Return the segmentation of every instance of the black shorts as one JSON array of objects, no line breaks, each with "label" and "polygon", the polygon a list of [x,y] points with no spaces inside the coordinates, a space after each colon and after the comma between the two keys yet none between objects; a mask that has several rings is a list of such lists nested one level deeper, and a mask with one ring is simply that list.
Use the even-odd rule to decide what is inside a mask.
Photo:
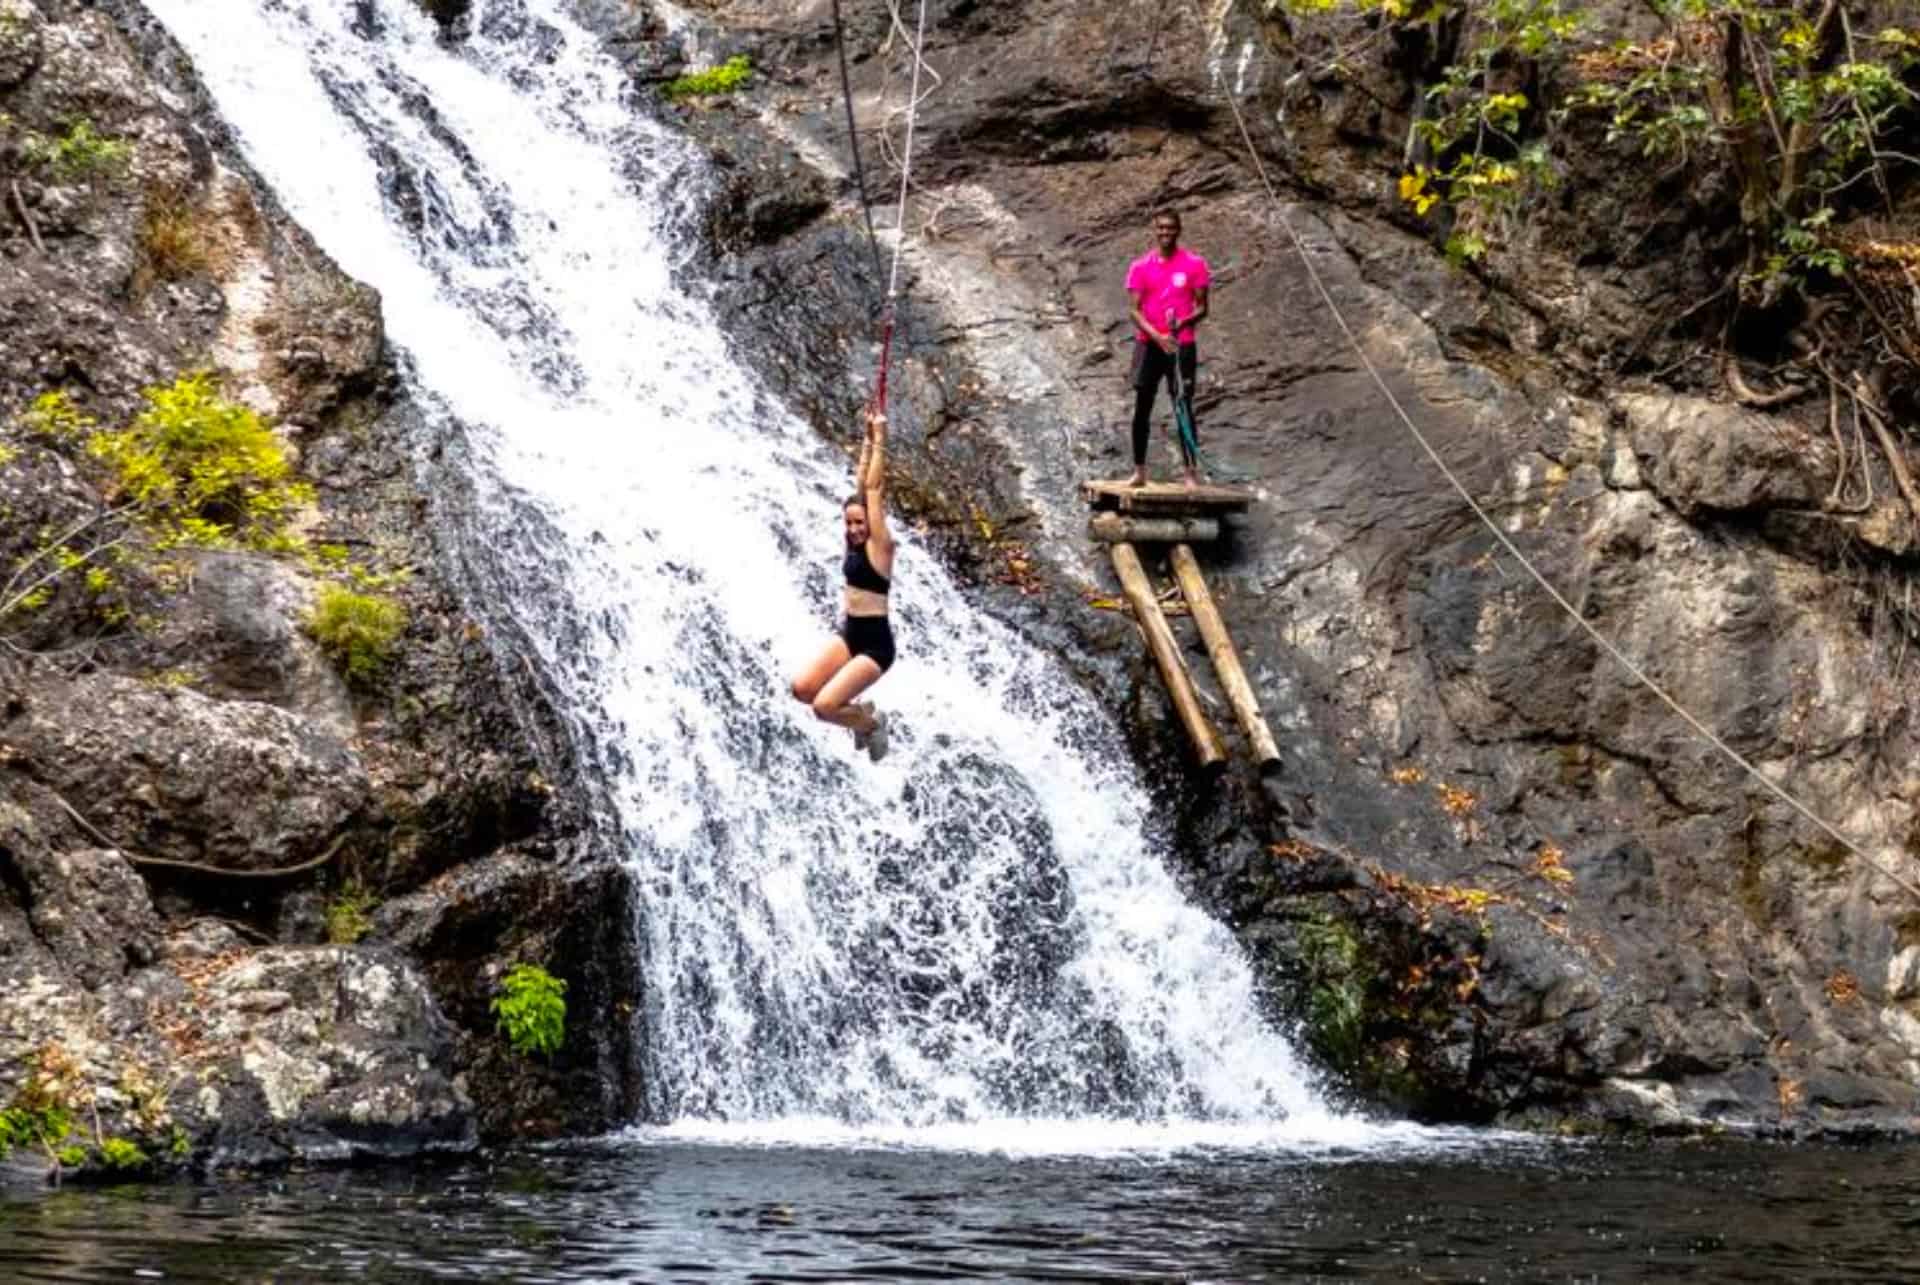
[{"label": "black shorts", "polygon": [[895,658],[895,644],[889,618],[884,616],[843,617],[840,636],[853,656],[867,656],[873,659],[883,673],[891,667]]},{"label": "black shorts", "polygon": [[[1156,344],[1136,337],[1130,373],[1130,386],[1138,392],[1154,391],[1164,381],[1171,392],[1176,356],[1167,353]],[[1189,402],[1193,398],[1197,376],[1197,343],[1179,344],[1177,358],[1180,377]]]}]

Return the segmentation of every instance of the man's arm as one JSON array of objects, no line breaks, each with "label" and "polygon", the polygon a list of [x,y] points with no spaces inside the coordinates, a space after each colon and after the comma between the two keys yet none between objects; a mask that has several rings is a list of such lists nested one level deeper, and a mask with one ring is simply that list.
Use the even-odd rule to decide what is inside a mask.
[{"label": "man's arm", "polygon": [[1176,345],[1171,335],[1164,332],[1155,324],[1145,316],[1142,310],[1147,292],[1144,288],[1129,290],[1130,304],[1129,315],[1134,324],[1142,331],[1146,333],[1164,350],[1170,353],[1176,350]]},{"label": "man's arm", "polygon": [[1183,325],[1189,328],[1198,326],[1209,315],[1210,286],[1206,285],[1196,286],[1194,291],[1196,307],[1194,313],[1183,321]]}]

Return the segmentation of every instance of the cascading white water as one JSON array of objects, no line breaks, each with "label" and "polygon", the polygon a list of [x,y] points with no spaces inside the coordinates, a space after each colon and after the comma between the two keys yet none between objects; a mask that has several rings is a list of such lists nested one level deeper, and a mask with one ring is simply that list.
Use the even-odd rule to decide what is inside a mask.
[{"label": "cascading white water", "polygon": [[414,0],[146,0],[188,52],[253,164],[343,269],[377,287],[419,401],[459,424],[475,529],[502,569],[475,613],[510,620],[537,653],[610,797],[639,884],[649,1113],[661,1121],[829,1120],[898,1130],[1036,1117],[1150,1121],[1155,1144],[1190,1121],[1320,1137],[1359,1129],[1318,1102],[1285,1042],[1259,1020],[1249,969],[1226,931],[1183,902],[1147,836],[1144,795],[1111,727],[1091,726],[1054,663],[969,606],[934,560],[909,539],[898,556],[895,603],[903,659],[875,694],[896,717],[891,757],[875,767],[786,696],[786,672],[821,643],[832,621],[846,465],[736,367],[707,305],[677,278],[685,193],[701,164],[684,142],[633,113],[619,74],[556,0],[475,0],[472,40],[449,49]]}]

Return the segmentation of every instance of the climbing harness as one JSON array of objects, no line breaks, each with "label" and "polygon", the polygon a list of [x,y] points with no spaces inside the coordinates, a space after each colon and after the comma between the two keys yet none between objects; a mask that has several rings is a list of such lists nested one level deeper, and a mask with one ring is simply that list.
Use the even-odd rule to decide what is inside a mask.
[{"label": "climbing harness", "polygon": [[1588,637],[1694,731],[1771,794],[1899,888],[1920,901],[1920,887],[1896,873],[1766,775],[1681,704],[1596,627],[1554,586],[1480,505],[1419,428],[1374,364],[1336,303],[1313,262],[1306,245],[1293,226],[1249,130],[1235,94],[1223,82],[1220,66],[1213,66],[1212,80],[1229,104],[1239,132],[1280,225],[1299,257],[1312,285],[1367,374],[1416,443],[1483,526],[1526,573]]}]

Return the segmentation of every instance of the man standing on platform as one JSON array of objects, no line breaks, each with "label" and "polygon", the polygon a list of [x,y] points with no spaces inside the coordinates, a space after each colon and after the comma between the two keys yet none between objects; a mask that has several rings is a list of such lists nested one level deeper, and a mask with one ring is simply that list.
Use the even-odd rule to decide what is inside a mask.
[{"label": "man standing on platform", "polygon": [[1207,316],[1210,273],[1205,259],[1180,245],[1181,219],[1177,211],[1164,207],[1153,216],[1154,247],[1130,266],[1125,285],[1131,300],[1130,317],[1137,328],[1130,372],[1135,399],[1132,427],[1133,472],[1128,485],[1141,486],[1149,480],[1146,463],[1152,410],[1159,385],[1166,381],[1173,406],[1187,486],[1195,486],[1200,480],[1197,433],[1191,410],[1198,365],[1195,328]]}]

